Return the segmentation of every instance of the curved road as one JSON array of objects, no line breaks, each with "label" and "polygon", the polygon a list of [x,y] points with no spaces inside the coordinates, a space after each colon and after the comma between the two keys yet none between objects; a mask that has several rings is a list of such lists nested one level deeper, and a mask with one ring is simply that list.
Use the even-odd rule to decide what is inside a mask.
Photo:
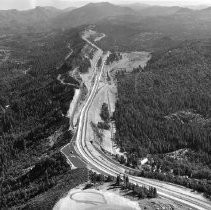
[{"label": "curved road", "polygon": [[[109,55],[108,53],[103,56],[101,69],[98,75],[96,76],[94,84],[92,88],[84,106],[81,111],[78,127],[76,141],[76,148],[78,153],[84,160],[87,164],[96,169],[100,172],[114,176],[125,173],[125,168],[121,165],[113,161],[109,160],[109,158],[102,152],[97,151],[91,144],[90,142],[86,141],[86,131],[88,120],[88,115],[89,109],[95,97],[103,71],[106,59]],[[209,210],[211,209],[211,202],[200,195],[192,192],[188,189],[181,186],[163,182],[156,180],[138,177],[132,176],[133,175],[128,175],[130,181],[136,184],[156,187],[157,191],[160,196],[168,198],[191,207],[194,209]],[[83,37],[86,42],[96,48],[98,51],[99,59],[102,54],[102,50],[98,48],[95,44],[91,43],[87,38]]]}]

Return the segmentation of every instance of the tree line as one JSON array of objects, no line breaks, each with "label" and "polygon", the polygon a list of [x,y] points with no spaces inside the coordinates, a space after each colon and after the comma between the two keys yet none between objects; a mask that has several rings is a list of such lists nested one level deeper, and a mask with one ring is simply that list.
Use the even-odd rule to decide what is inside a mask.
[{"label": "tree line", "polygon": [[[91,172],[90,170],[89,174],[89,178],[92,183],[95,184],[98,182],[102,183],[105,182],[114,182],[114,185],[118,187],[121,187],[122,190],[128,190],[132,191],[133,195],[139,197],[139,199],[150,198],[155,198],[158,196],[157,191],[158,190],[154,187],[150,187],[142,186],[135,184],[131,183],[128,177],[129,176],[123,175],[122,178],[119,174],[115,177],[109,175],[107,176],[100,174],[95,173],[97,172]],[[85,187],[85,189],[89,187],[91,187],[91,185],[89,185]]]},{"label": "tree line", "polygon": [[[179,176],[186,175],[190,177],[200,179],[200,177],[210,180],[211,162],[211,131],[209,121],[211,118],[211,97],[210,99],[211,89],[210,82],[211,74],[209,68],[211,64],[209,57],[209,52],[206,47],[202,48],[202,43],[185,43],[177,48],[162,54],[154,54],[146,69],[141,72],[134,71],[130,74],[117,74],[118,96],[114,116],[116,127],[115,141],[120,147],[122,151],[127,153],[128,164],[137,167],[137,160],[149,154],[154,155],[158,155],[167,153],[186,148],[188,149],[187,160],[191,166],[188,170],[184,171],[181,164],[178,170],[178,164],[171,165],[170,168],[173,169],[173,174]],[[206,176],[199,175],[199,167],[201,164],[203,169],[209,171]]]}]

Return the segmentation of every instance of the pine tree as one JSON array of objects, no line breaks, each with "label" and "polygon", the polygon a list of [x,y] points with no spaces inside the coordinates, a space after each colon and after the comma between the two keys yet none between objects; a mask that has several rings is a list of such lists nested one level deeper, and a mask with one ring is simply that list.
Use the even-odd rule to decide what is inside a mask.
[{"label": "pine tree", "polygon": [[129,185],[129,179],[127,175],[125,178],[125,182],[127,189]]},{"label": "pine tree", "polygon": [[116,185],[119,186],[120,186],[121,179],[120,175],[117,175],[116,181]]}]

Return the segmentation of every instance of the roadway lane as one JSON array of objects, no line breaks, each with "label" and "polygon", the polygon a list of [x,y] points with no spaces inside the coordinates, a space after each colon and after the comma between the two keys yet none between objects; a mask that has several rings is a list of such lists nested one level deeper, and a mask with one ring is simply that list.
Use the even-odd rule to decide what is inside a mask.
[{"label": "roadway lane", "polygon": [[[95,168],[100,172],[114,176],[121,173],[125,173],[125,168],[119,164],[109,160],[103,153],[99,153],[91,144],[91,143],[86,141],[86,134],[87,122],[88,122],[87,118],[89,109],[96,94],[103,71],[106,59],[108,55],[107,53],[103,58],[102,66],[101,70],[99,74],[96,78],[94,84],[85,104],[81,111],[78,128],[76,140],[76,145],[78,153],[88,164]],[[190,191],[183,187],[163,182],[157,180],[153,180],[145,178],[137,177],[129,175],[130,181],[136,184],[156,187],[159,195],[179,202],[189,206],[195,209],[211,209],[211,202],[199,195]],[[85,38],[83,39],[97,49],[100,50],[98,47]]]}]

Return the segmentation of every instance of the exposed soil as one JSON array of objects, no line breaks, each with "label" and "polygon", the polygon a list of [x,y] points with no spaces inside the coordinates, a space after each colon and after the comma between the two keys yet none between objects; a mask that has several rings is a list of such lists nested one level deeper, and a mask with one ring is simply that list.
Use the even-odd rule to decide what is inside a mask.
[{"label": "exposed soil", "polygon": [[132,194],[132,192],[128,190],[124,190],[117,186],[113,185],[113,183],[96,184],[88,189],[84,190],[84,189],[87,184],[85,183],[73,189],[68,192],[67,196],[58,201],[58,203],[54,206],[53,210],[74,210],[78,209],[82,210],[97,209],[101,210],[108,209],[110,210],[115,209],[115,210],[124,209],[130,210],[131,209],[136,210],[140,209],[153,210],[164,210],[162,209],[171,210],[182,210],[180,209],[186,210],[191,208],[182,205],[174,201],[161,197],[149,199],[140,199]]}]

